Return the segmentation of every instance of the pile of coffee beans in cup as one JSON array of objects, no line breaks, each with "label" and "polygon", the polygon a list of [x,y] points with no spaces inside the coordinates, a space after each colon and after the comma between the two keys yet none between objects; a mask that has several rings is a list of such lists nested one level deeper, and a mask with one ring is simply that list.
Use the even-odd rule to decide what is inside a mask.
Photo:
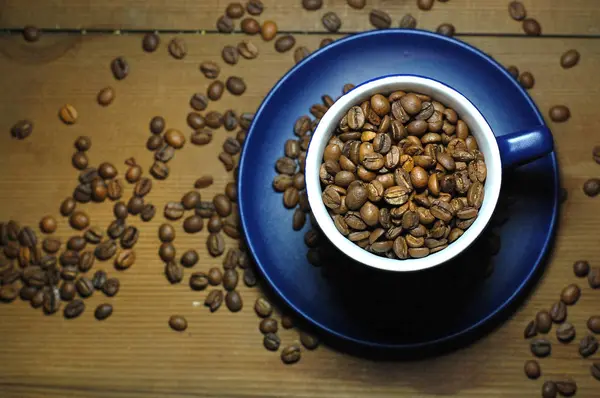
[{"label": "pile of coffee beans in cup", "polygon": [[487,172],[485,160],[469,127],[454,110],[426,95],[410,92],[396,91],[388,94],[377,94],[350,109],[341,119],[324,152],[319,174],[323,190],[322,199],[330,214],[338,231],[357,245],[374,254],[396,259],[421,258],[440,251],[459,238],[475,221],[484,198],[484,188]]}]

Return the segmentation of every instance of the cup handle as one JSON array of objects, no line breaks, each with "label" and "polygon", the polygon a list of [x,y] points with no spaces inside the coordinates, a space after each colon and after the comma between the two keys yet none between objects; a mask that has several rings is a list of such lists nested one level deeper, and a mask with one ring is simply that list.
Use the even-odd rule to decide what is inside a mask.
[{"label": "cup handle", "polygon": [[546,125],[541,125],[534,128],[496,137],[501,157],[502,167],[507,168],[519,166],[533,161],[544,156],[553,151],[553,140],[551,132]]}]

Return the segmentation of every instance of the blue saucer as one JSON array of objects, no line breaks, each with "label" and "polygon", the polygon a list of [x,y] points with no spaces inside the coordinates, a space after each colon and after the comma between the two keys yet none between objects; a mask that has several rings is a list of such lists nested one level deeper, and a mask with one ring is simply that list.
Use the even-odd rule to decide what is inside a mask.
[{"label": "blue saucer", "polygon": [[259,109],[247,137],[239,172],[239,207],[248,245],[263,275],[274,291],[299,317],[322,332],[332,341],[356,347],[397,351],[420,350],[470,341],[510,315],[534,280],[551,245],[557,219],[559,178],[555,153],[505,174],[500,204],[496,215],[485,235],[464,255],[452,263],[425,272],[399,275],[370,270],[353,263],[324,243],[319,250],[322,266],[316,267],[308,262],[304,234],[311,227],[308,222],[302,231],[292,231],[292,211],[283,207],[281,194],[272,189],[275,160],[282,156],[285,141],[293,137],[293,123],[325,94],[338,97],[345,82],[357,84],[382,75],[397,74],[418,74],[442,81],[461,92],[476,105],[498,136],[545,123],[539,111],[526,93],[502,66],[483,53],[459,41],[418,30],[383,30],[367,32],[342,39],[311,55],[285,75],[270,92]]}]

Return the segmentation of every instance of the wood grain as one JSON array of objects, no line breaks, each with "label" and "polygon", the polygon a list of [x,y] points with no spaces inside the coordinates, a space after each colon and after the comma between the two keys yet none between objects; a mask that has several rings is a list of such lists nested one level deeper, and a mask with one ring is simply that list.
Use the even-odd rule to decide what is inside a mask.
[{"label": "wood grain", "polygon": [[[43,28],[76,29],[82,28],[172,30],[216,30],[216,19],[223,14],[229,1],[225,0],[196,1],[184,0],[111,0],[93,2],[74,0],[0,0],[0,28],[20,28],[31,23]],[[322,15],[329,11],[335,11],[343,21],[342,32],[353,32],[372,29],[368,16],[371,9],[380,9],[389,13],[396,28],[402,16],[408,13],[415,15],[420,29],[433,30],[442,23],[452,22],[459,33],[512,34],[522,34],[521,24],[511,19],[508,14],[508,0],[453,0],[446,3],[436,3],[431,11],[422,11],[417,8],[415,0],[370,0],[363,10],[350,9],[345,0],[328,0],[319,11],[307,11],[302,8],[300,0],[263,0],[265,12],[257,18],[261,21],[269,19],[275,20],[282,31],[326,32],[320,20]],[[544,34],[600,35],[600,9],[596,0],[523,0],[529,16],[537,19],[542,25]]]},{"label": "wood grain", "polygon": [[[543,379],[567,376],[577,379],[580,397],[597,397],[598,383],[588,374],[591,361],[578,358],[575,345],[555,344],[552,357],[542,360],[543,376],[539,381],[526,380],[521,367],[531,356],[522,335],[524,327],[537,311],[556,301],[563,286],[576,281],[570,266],[575,259],[586,258],[600,266],[600,253],[597,243],[599,217],[598,200],[585,197],[580,188],[586,178],[600,175],[600,167],[591,160],[591,146],[600,144],[597,137],[597,104],[600,93],[600,48],[596,39],[531,39],[480,37],[466,40],[496,57],[502,64],[515,64],[536,74],[536,87],[530,92],[545,115],[549,106],[562,102],[572,108],[573,118],[565,124],[551,124],[569,199],[563,208],[555,249],[545,272],[526,304],[506,323],[486,337],[461,350],[438,358],[412,362],[377,362],[349,356],[323,346],[312,352],[305,352],[297,365],[283,366],[278,354],[265,351],[252,305],[261,290],[240,288],[246,307],[238,314],[229,313],[224,307],[212,315],[201,305],[206,292],[192,292],[185,283],[171,287],[163,275],[163,266],[157,256],[157,227],[164,221],[160,213],[151,223],[134,222],[141,232],[137,263],[127,272],[118,272],[108,263],[95,265],[122,279],[121,292],[112,300],[96,294],[86,301],[87,310],[80,319],[66,321],[59,315],[46,317],[20,300],[0,307],[0,390],[3,397],[388,397],[433,397],[438,395],[468,397],[511,397],[538,396]],[[190,132],[185,123],[190,94],[207,89],[208,82],[197,69],[201,60],[217,59],[222,46],[246,39],[240,35],[185,35],[190,55],[181,62],[168,57],[164,44],[173,36],[163,35],[163,46],[153,55],[141,51],[141,35],[126,35],[50,35],[32,46],[17,38],[3,38],[0,42],[0,73],[3,90],[0,101],[0,187],[0,220],[16,219],[23,224],[35,225],[44,214],[58,215],[59,202],[74,190],[77,174],[70,164],[74,138],[84,134],[92,137],[91,162],[111,161],[124,172],[123,160],[133,155],[147,170],[151,157],[145,147],[150,117],[159,114],[165,116],[168,126]],[[231,178],[216,159],[222,142],[230,133],[221,130],[209,146],[196,147],[188,143],[171,162],[172,175],[165,182],[157,182],[148,199],[161,210],[167,200],[178,200],[201,174],[214,174],[215,184],[201,193],[206,199],[221,191]],[[222,78],[236,73],[248,81],[248,92],[240,98],[226,94],[211,110],[253,111],[275,81],[293,65],[292,54],[277,54],[271,44],[253,38],[261,53],[257,60],[241,60],[237,67],[223,66]],[[195,271],[221,265],[222,259],[211,259],[205,248],[206,230],[194,236],[184,234],[178,222],[176,246],[180,253],[189,248],[199,249],[201,259]],[[568,312],[581,337],[587,317],[598,310],[599,292],[584,287],[581,301]],[[25,141],[15,141],[6,133],[16,120],[28,117],[35,122],[35,132]],[[122,82],[113,81],[108,65],[112,57],[124,54],[131,64],[131,75]],[[106,227],[112,218],[110,203],[84,205],[95,225]],[[81,118],[73,127],[60,124],[56,113],[64,103],[74,104]],[[578,48],[583,58],[576,68],[565,71],[559,65],[560,53],[569,48]],[[117,98],[109,108],[101,108],[94,102],[97,91],[108,84],[116,88]],[[97,304],[107,301],[113,303],[116,311],[106,322],[94,321],[92,312]],[[190,326],[185,333],[170,331],[167,320],[174,312],[187,316]],[[299,35],[297,43],[315,49],[324,35]],[[64,239],[74,234],[61,217],[57,236]],[[297,331],[287,330],[281,333],[284,344],[297,340]]]}]

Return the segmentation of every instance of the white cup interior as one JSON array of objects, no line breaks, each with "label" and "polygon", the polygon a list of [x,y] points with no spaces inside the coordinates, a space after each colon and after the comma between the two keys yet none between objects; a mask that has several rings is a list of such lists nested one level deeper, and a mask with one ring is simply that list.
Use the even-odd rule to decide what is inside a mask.
[{"label": "white cup interior", "polygon": [[[375,268],[392,271],[416,271],[430,268],[450,260],[470,246],[482,232],[489,221],[496,206],[500,192],[502,172],[499,148],[491,128],[477,108],[462,94],[440,82],[427,78],[411,75],[394,75],[371,80],[355,88],[343,96],[326,112],[315,131],[308,150],[305,171],[306,188],[311,209],[320,227],[329,240],[341,251],[354,260]],[[377,93],[387,94],[397,90],[411,91],[428,95],[446,106],[454,109],[467,124],[485,158],[487,169],[487,176],[484,188],[485,196],[477,218],[462,236],[443,250],[423,258],[399,260],[379,256],[366,251],[347,239],[338,231],[321,198],[322,190],[319,175],[319,171],[324,151],[340,120],[350,107],[357,105]]]}]

